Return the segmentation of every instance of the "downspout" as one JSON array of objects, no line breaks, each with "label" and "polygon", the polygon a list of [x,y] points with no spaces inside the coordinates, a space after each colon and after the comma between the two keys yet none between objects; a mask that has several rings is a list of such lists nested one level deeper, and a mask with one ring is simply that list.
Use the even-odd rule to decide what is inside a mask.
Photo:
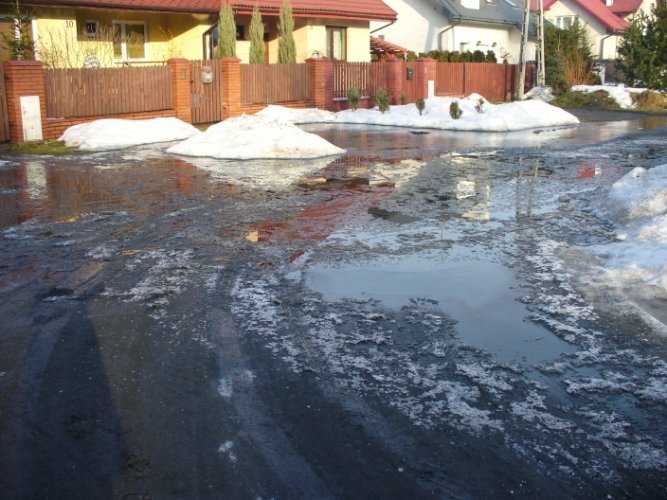
[{"label": "downspout", "polygon": [[599,60],[603,60],[604,58],[604,41],[613,36],[616,36],[612,33],[609,34],[601,39],[600,42],[600,53],[598,59]]},{"label": "downspout", "polygon": [[[454,29],[454,28],[462,22],[458,18],[458,22],[454,22],[438,33],[438,49],[440,50],[444,50],[442,41],[443,39],[443,35],[449,31]],[[454,45],[453,30],[452,32],[452,45]],[[451,48],[455,50],[455,46]]]}]

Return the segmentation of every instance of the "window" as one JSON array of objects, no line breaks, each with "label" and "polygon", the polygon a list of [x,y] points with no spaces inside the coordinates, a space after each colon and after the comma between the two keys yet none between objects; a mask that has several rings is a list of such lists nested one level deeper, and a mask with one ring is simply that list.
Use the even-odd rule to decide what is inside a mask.
[{"label": "window", "polygon": [[90,38],[98,38],[100,34],[99,29],[99,22],[95,20],[86,20],[84,24],[84,33],[85,37]]},{"label": "window", "polygon": [[347,37],[346,28],[338,27],[326,27],[327,47],[326,57],[337,60],[346,60],[346,39]]},{"label": "window", "polygon": [[129,61],[134,60],[146,60],[146,43],[147,39],[146,32],[146,24],[139,22],[113,22],[114,35],[113,46],[115,60]]},{"label": "window", "polygon": [[567,29],[574,25],[578,21],[578,16],[571,15],[573,16],[559,16],[555,18],[556,23],[556,27],[560,29]]}]

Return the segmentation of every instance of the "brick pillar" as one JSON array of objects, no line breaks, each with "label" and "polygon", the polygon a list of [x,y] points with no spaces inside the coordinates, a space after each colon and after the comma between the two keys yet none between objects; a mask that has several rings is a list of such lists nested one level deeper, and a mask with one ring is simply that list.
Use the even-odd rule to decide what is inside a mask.
[{"label": "brick pillar", "polygon": [[185,59],[177,58],[175,59],[169,59],[167,63],[171,73],[172,87],[172,104],[176,117],[188,123],[192,123],[191,94],[191,65],[189,61]]},{"label": "brick pillar", "polygon": [[43,138],[46,128],[46,122],[47,114],[44,72],[42,63],[38,61],[5,61],[3,65],[5,74],[9,129],[10,141],[19,142],[25,142],[25,136],[34,133],[39,135],[37,130],[24,130],[21,105],[21,97],[35,96],[39,97],[39,109],[41,116],[41,124],[37,123],[41,128],[41,134]]},{"label": "brick pillar", "polygon": [[308,66],[309,78],[309,105],[313,106],[316,108],[328,110],[334,110],[333,62],[333,60],[322,58],[310,58],[306,60]]},{"label": "brick pillar", "polygon": [[391,104],[393,105],[400,104],[400,97],[403,90],[403,85],[405,78],[405,66],[402,59],[390,58],[383,61],[386,66],[387,86],[386,90]]},{"label": "brick pillar", "polygon": [[241,101],[241,82],[240,59],[235,57],[226,57],[222,59],[221,95],[223,114],[224,119],[242,114]]},{"label": "brick pillar", "polygon": [[425,99],[429,97],[429,81],[432,81],[433,92],[435,92],[435,88],[437,68],[437,60],[429,58],[419,58],[415,60],[415,78],[417,85],[415,89],[416,98],[423,98]]}]

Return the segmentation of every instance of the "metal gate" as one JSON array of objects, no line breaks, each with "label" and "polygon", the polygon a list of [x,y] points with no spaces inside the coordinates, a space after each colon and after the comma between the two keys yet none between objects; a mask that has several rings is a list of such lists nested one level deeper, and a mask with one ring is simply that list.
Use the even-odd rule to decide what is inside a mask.
[{"label": "metal gate", "polygon": [[4,142],[9,140],[9,131],[8,116],[7,101],[5,81],[4,69],[0,61],[0,141]]},{"label": "metal gate", "polygon": [[221,80],[223,76],[221,60],[213,59],[214,60],[191,61],[191,107],[193,124],[209,123],[221,121],[223,117],[221,86]]}]

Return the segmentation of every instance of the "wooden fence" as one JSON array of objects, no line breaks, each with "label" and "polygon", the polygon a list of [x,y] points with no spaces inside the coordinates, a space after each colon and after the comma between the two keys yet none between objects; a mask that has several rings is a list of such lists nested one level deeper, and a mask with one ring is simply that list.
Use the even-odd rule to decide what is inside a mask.
[{"label": "wooden fence", "polygon": [[309,97],[309,76],[307,64],[275,64],[271,65],[261,64],[241,64],[241,104],[268,104],[293,101],[306,101]]},{"label": "wooden fence", "polygon": [[[442,96],[455,95],[467,95],[474,92],[480,94],[490,101],[506,101],[512,99],[516,89],[517,69],[516,65],[490,63],[438,63],[436,73],[436,82],[435,89],[436,95]],[[526,79],[527,88],[532,88],[532,65],[528,65]]]},{"label": "wooden fence", "polygon": [[8,117],[7,100],[5,84],[4,68],[0,64],[0,141],[9,141],[9,130]]},{"label": "wooden fence", "polygon": [[[217,122],[223,119],[223,111],[220,80],[224,77],[222,69],[222,61],[218,59],[213,60],[199,60],[190,62],[191,72],[191,101],[192,123],[196,124]],[[202,74],[204,67],[211,72],[212,81],[208,83],[203,82]]]},{"label": "wooden fence", "polygon": [[368,97],[373,96],[379,87],[387,88],[387,75],[386,66],[381,63],[349,62],[338,62],[334,62],[333,81],[334,88],[333,91],[334,99],[346,99],[348,90],[354,86],[359,92],[362,97]]},{"label": "wooden fence", "polygon": [[172,88],[169,68],[165,66],[86,69],[45,69],[47,116],[51,118],[111,115],[163,110],[172,108]]}]

